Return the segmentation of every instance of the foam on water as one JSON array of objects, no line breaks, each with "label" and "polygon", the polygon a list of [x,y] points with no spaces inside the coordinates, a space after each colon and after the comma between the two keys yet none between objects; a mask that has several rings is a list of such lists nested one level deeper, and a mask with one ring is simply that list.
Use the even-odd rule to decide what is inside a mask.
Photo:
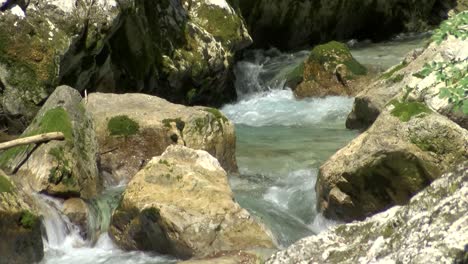
[{"label": "foam on water", "polygon": [[287,89],[282,90],[272,90],[256,93],[234,104],[230,104],[223,107],[222,110],[234,123],[247,125],[257,127],[277,125],[280,126],[297,126],[314,125],[322,122],[329,121],[343,120],[344,121],[352,106],[353,98],[335,96],[323,98],[313,98],[301,100],[295,100],[292,90]]},{"label": "foam on water", "polygon": [[164,264],[175,263],[176,259],[159,255],[152,255],[137,251],[133,252],[128,252],[118,249],[109,237],[107,232],[100,235],[97,241],[89,240],[85,240],[80,236],[78,227],[72,224],[67,217],[60,213],[63,206],[62,200],[53,198],[43,195],[36,195],[36,200],[42,215],[42,220],[45,231],[45,235],[43,239],[45,248],[45,254],[44,259],[40,262],[43,264],[91,264],[102,263],[125,264]]}]

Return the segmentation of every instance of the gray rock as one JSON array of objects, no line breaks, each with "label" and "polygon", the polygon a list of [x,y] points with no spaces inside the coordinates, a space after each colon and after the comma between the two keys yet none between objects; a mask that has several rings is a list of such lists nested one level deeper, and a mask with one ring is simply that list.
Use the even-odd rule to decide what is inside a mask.
[{"label": "gray rock", "polygon": [[446,174],[434,182],[427,188],[413,197],[407,206],[396,206],[361,222],[340,225],[318,235],[302,239],[286,249],[275,254],[266,261],[267,264],[294,263],[298,264],[313,263],[333,264],[338,263],[348,264],[360,263],[405,264],[446,263],[467,263],[468,227],[468,163],[465,162],[456,167],[454,171]]},{"label": "gray rock", "polygon": [[[462,128],[444,116],[429,110],[423,103],[397,103],[389,106],[369,129],[336,153],[321,166],[316,186],[317,196],[317,207],[328,217],[348,221],[364,218],[393,206],[406,204],[411,197],[424,188],[455,164],[468,159],[468,131]],[[410,113],[415,109],[420,109]]]}]

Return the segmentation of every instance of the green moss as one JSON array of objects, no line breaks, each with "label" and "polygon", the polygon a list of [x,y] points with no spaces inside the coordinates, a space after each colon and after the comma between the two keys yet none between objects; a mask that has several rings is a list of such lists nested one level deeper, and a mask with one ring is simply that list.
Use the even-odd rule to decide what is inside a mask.
[{"label": "green moss", "polygon": [[69,161],[65,156],[63,147],[57,147],[53,148],[49,151],[49,155],[53,156],[57,162],[57,166],[52,168],[49,172],[48,182],[57,185],[61,183],[68,186],[73,186],[77,184],[73,176],[72,170]]},{"label": "green moss", "polygon": [[208,112],[215,116],[215,118],[219,121],[226,122],[230,121],[217,109],[213,108],[205,108],[204,111]]},{"label": "green moss", "polygon": [[394,76],[389,79],[389,81],[393,83],[397,83],[401,82],[404,78],[404,75],[402,74],[398,74]]},{"label": "green moss", "polygon": [[288,73],[287,73],[285,77],[287,81],[293,80],[302,79],[304,74],[304,62],[302,62],[297,66],[296,66],[293,70]]},{"label": "green moss", "polygon": [[417,102],[401,102],[395,101],[397,102],[393,102],[394,109],[391,112],[392,115],[399,118],[402,122],[406,122],[410,120],[411,118],[420,114],[426,113],[430,113],[431,111],[425,104]]},{"label": "green moss", "polygon": [[[71,121],[68,114],[63,107],[58,107],[49,110],[41,117],[39,116],[34,119],[33,122],[37,127],[33,130],[27,131],[20,137],[26,137],[40,134],[44,133],[55,132],[62,132],[64,135],[67,142],[73,142],[73,130]],[[0,157],[0,166],[3,168],[7,167],[9,162],[13,160],[20,155],[22,155],[30,149],[32,145],[27,146],[20,146],[9,149],[4,152]]]},{"label": "green moss", "polygon": [[109,120],[107,128],[111,136],[128,136],[135,135],[139,130],[139,126],[137,122],[125,115],[119,115],[121,116],[117,116],[113,117]]},{"label": "green moss", "polygon": [[26,210],[22,212],[20,219],[20,225],[25,228],[27,229],[31,229],[34,228],[39,220],[39,218],[35,215],[29,211]]},{"label": "green moss", "polygon": [[0,175],[0,193],[6,192],[7,193],[11,193],[13,188],[13,186],[11,182],[5,177],[2,175]]},{"label": "green moss", "polygon": [[327,64],[329,70],[334,70],[338,64],[343,64],[355,75],[363,75],[367,74],[367,69],[356,60],[355,60],[346,44],[341,43],[336,41],[332,41],[322,45],[315,46],[312,51],[308,58],[308,62],[317,62],[323,65]]},{"label": "green moss", "polygon": [[159,164],[163,164],[167,166],[168,167],[170,167],[171,166],[169,162],[166,160],[160,159],[159,162]]},{"label": "green moss", "polygon": [[[22,104],[23,110],[29,115],[28,118],[32,118],[37,111],[39,105],[43,102],[44,96],[51,92],[57,83],[56,48],[52,43],[43,40],[49,38],[48,34],[50,30],[46,23],[36,24],[40,26],[33,26],[30,21],[8,21],[8,18],[4,22],[6,25],[0,28],[0,61],[8,70],[8,74],[5,81],[14,88],[17,93],[18,101]],[[9,22],[12,25],[8,26]]]},{"label": "green moss", "polygon": [[198,132],[202,132],[204,128],[207,124],[207,120],[204,118],[196,118],[195,121],[195,125],[197,129]]},{"label": "green moss", "polygon": [[404,68],[409,64],[403,62],[397,66],[394,67],[388,71],[384,73],[380,76],[380,79],[384,79],[384,80],[388,79],[393,76],[394,73]]},{"label": "green moss", "polygon": [[71,141],[73,140],[73,133],[72,124],[70,120],[69,116],[65,109],[61,107],[57,107],[46,112],[39,122],[39,129],[32,134],[38,134],[52,132],[61,132],[65,135],[66,140]]},{"label": "green moss", "polygon": [[8,166],[8,163],[20,155],[28,151],[28,146],[19,146],[17,147],[11,148],[2,153],[0,157],[0,167],[4,169]]},{"label": "green moss", "polygon": [[173,126],[170,124],[174,123],[176,124],[176,128],[180,131],[183,131],[185,127],[185,122],[180,118],[177,118],[173,119],[166,119],[162,120],[162,124],[163,123],[165,127],[170,128]]},{"label": "green moss", "polygon": [[238,42],[242,37],[239,33],[242,23],[241,19],[234,14],[232,14],[223,8],[220,7],[203,4],[197,10],[198,16],[197,22],[205,29],[217,39],[221,41],[225,45],[229,47]]},{"label": "green moss", "polygon": [[388,238],[392,236],[394,232],[394,228],[390,225],[388,225],[382,230],[382,234],[384,238]]}]

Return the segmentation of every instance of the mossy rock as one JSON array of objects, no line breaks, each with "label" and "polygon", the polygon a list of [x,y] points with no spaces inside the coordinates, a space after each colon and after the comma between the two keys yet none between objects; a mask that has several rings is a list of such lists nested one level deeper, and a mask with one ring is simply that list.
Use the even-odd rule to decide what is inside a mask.
[{"label": "mossy rock", "polygon": [[420,115],[423,114],[431,113],[432,112],[424,103],[416,102],[405,102],[393,101],[392,104],[394,107],[394,109],[390,111],[392,115],[399,118],[402,122],[408,122],[412,118]]},{"label": "mossy rock", "polygon": [[7,193],[11,193],[13,189],[13,185],[10,181],[9,179],[8,179],[4,176],[0,174],[0,193],[6,192]]},{"label": "mossy rock", "polygon": [[120,115],[122,116],[117,116],[113,117],[109,120],[107,128],[111,136],[129,136],[137,134],[139,130],[139,124],[134,120],[125,115]]},{"label": "mossy rock", "polygon": [[[335,41],[332,41],[325,44],[319,45],[314,47],[309,56],[306,63],[310,64],[313,63],[317,63],[324,66],[325,70],[329,72],[333,72],[338,65],[342,64],[346,66],[352,74],[357,75],[367,75],[367,69],[356,60],[355,60],[346,44]],[[314,76],[313,72],[311,76]]]},{"label": "mossy rock", "polygon": [[51,132],[62,132],[65,136],[65,141],[51,141],[45,144],[21,146],[9,149],[0,155],[0,166],[9,174],[16,178],[20,184],[28,184],[35,191],[65,198],[72,197],[90,197],[96,194],[101,187],[97,167],[97,145],[90,117],[81,104],[81,95],[73,88],[62,86],[55,89],[54,93],[51,95],[30,125],[20,137],[24,137]]}]

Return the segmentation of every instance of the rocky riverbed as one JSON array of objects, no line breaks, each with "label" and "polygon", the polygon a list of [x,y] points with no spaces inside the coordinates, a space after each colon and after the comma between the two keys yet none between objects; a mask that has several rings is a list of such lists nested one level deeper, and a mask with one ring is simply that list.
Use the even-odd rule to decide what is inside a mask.
[{"label": "rocky riverbed", "polygon": [[[68,1],[56,0],[0,0],[0,142],[52,132],[61,132],[62,139],[11,147],[0,152],[0,263],[400,263],[467,263],[468,236],[467,162],[468,158],[467,105],[468,69],[468,4],[462,0],[414,1],[403,6],[395,1],[350,2],[345,4],[315,2],[219,0],[169,0],[165,1],[125,0]],[[249,45],[269,49],[259,50],[248,49]]]}]

